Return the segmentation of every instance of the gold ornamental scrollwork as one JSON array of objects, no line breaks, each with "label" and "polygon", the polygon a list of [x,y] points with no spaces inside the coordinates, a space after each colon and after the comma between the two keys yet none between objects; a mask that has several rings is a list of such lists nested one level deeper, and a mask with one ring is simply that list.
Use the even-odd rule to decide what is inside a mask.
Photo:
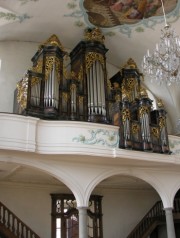
[{"label": "gold ornamental scrollwork", "polygon": [[71,94],[73,90],[76,90],[77,86],[76,88],[76,84],[71,84],[70,88]]},{"label": "gold ornamental scrollwork", "polygon": [[122,118],[123,124],[126,120],[130,120],[130,110],[128,109],[123,109],[122,112]]},{"label": "gold ornamental scrollwork", "polygon": [[28,81],[28,77],[25,76],[22,80],[17,83],[17,101],[22,109],[25,109],[27,104],[27,97]]},{"label": "gold ornamental scrollwork", "polygon": [[152,127],[151,130],[152,135],[157,138],[159,138],[160,134],[159,129],[155,127]]},{"label": "gold ornamental scrollwork", "polygon": [[37,73],[42,73],[42,69],[43,61],[42,59],[39,59],[36,64],[36,65],[32,67],[32,71],[36,72]]},{"label": "gold ornamental scrollwork", "polygon": [[134,78],[128,78],[127,83],[126,81],[126,85],[127,91],[131,92],[134,88],[135,90],[136,83],[137,85],[137,80]]},{"label": "gold ornamental scrollwork", "polygon": [[51,72],[53,68],[54,63],[55,65],[55,67],[57,68],[55,68],[58,80],[59,82],[60,80],[60,61],[57,57],[51,56],[47,56],[46,59],[45,74],[45,80],[48,80],[49,75]]},{"label": "gold ornamental scrollwork", "polygon": [[47,46],[50,45],[59,47],[63,52],[64,50],[64,48],[61,43],[58,37],[54,34],[52,35],[51,36],[51,37],[39,46],[39,52],[43,46]]},{"label": "gold ornamental scrollwork", "polygon": [[149,112],[149,108],[146,106],[141,106],[139,109],[139,113],[140,119],[144,114],[148,114]]},{"label": "gold ornamental scrollwork", "polygon": [[166,125],[166,120],[164,116],[160,116],[159,119],[159,125],[160,129],[164,128]]},{"label": "gold ornamental scrollwork", "polygon": [[88,72],[88,71],[91,67],[95,61],[99,61],[102,65],[104,69],[105,64],[104,59],[104,58],[101,54],[93,52],[89,52],[86,56],[86,72]]},{"label": "gold ornamental scrollwork", "polygon": [[92,28],[87,28],[84,32],[84,37],[86,41],[98,41],[103,44],[105,39],[105,38],[100,29],[96,27],[97,28],[90,29]]},{"label": "gold ornamental scrollwork", "polygon": [[139,125],[138,125],[134,123],[133,123],[131,128],[132,134],[137,134],[138,133],[140,129]]},{"label": "gold ornamental scrollwork", "polygon": [[115,100],[116,102],[120,102],[121,100],[121,95],[120,94],[116,94],[115,96]]},{"label": "gold ornamental scrollwork", "polygon": [[84,97],[83,96],[79,96],[79,105],[82,105],[83,103]]},{"label": "gold ornamental scrollwork", "polygon": [[83,79],[83,68],[81,64],[80,69],[77,76],[78,80],[78,81],[82,81]]},{"label": "gold ornamental scrollwork", "polygon": [[32,77],[31,82],[31,87],[32,87],[37,84],[40,83],[40,79],[37,77]]},{"label": "gold ornamental scrollwork", "polygon": [[68,93],[64,92],[62,93],[62,97],[66,103],[67,101],[68,103]]}]

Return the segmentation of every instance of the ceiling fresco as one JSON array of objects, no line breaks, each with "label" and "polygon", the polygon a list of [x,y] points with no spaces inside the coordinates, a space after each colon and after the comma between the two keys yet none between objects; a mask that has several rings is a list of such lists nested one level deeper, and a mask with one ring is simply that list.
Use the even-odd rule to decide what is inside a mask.
[{"label": "ceiling fresco", "polygon": [[[115,35],[115,31],[118,30],[120,33],[125,34],[130,38],[133,30],[139,33],[144,32],[147,27],[152,29],[156,24],[161,23],[165,20],[162,17],[163,13],[162,9],[161,0],[81,0],[79,1],[75,0],[71,0],[67,5],[71,13],[64,15],[67,16],[76,18],[75,22],[76,26],[82,27],[84,25],[100,27],[106,35],[113,36]],[[180,8],[180,3],[176,0],[164,0],[164,6],[167,19],[169,23],[175,22],[179,18]]]},{"label": "ceiling fresco", "polygon": [[[138,22],[145,18],[149,18],[155,16],[160,16],[162,15],[162,11],[161,0],[84,0],[83,4],[86,11],[87,12],[89,21],[93,24],[99,27],[108,27],[108,28],[120,25],[127,24],[133,24]],[[165,0],[164,3],[166,13],[168,13],[175,9],[177,5],[177,2],[173,0]]]}]

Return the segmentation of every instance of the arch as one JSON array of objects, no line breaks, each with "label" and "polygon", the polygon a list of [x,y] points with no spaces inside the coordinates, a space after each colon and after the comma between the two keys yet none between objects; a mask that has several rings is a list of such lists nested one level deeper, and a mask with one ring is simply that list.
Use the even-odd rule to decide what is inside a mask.
[{"label": "arch", "polygon": [[22,158],[21,154],[19,157],[6,155],[7,156],[0,156],[0,162],[12,163],[17,164],[24,166],[30,167],[36,169],[38,169],[54,177],[65,184],[72,192],[76,198],[77,204],[84,204],[84,199],[81,187],[77,183],[71,175],[72,174],[67,174],[67,171],[63,171],[63,169],[60,169],[60,170],[44,162],[37,160],[28,157],[28,160],[23,158]]},{"label": "arch", "polygon": [[165,190],[165,188],[163,191],[164,184],[160,183],[162,182],[157,179],[159,178],[154,178],[143,171],[141,169],[141,171],[136,168],[137,169],[133,171],[131,168],[131,170],[127,169],[122,170],[122,168],[118,168],[116,169],[112,169],[108,171],[104,172],[95,178],[87,187],[85,195],[85,201],[87,205],[88,203],[88,201],[91,194],[95,187],[101,182],[109,177],[115,176],[117,175],[121,175],[134,177],[142,180],[152,186],[156,191],[160,197],[163,203],[163,206],[166,207],[171,207],[172,204],[170,199],[168,195]]},{"label": "arch", "polygon": [[179,189],[180,191],[180,181],[178,180],[176,184],[172,187],[170,195],[170,200],[172,204],[172,208],[173,207],[174,201],[176,194],[178,191]]}]

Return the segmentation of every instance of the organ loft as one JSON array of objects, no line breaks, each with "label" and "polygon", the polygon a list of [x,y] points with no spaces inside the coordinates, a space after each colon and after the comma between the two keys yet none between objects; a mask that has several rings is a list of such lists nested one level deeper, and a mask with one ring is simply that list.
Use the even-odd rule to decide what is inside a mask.
[{"label": "organ loft", "polygon": [[56,35],[52,35],[47,41],[40,45],[36,53],[32,58],[32,67],[29,69],[18,83],[15,92],[14,109],[14,113],[36,117],[45,120],[73,120],[114,125],[119,127],[119,148],[138,150],[161,153],[170,153],[168,139],[166,121],[166,113],[163,104],[160,100],[156,102],[157,108],[153,109],[152,101],[148,96],[147,90],[142,85],[142,75],[131,57],[118,72],[110,78],[107,77],[106,56],[107,49],[104,44],[105,38],[99,28],[89,28],[84,31],[84,39],[80,41],[70,53],[66,52]]}]

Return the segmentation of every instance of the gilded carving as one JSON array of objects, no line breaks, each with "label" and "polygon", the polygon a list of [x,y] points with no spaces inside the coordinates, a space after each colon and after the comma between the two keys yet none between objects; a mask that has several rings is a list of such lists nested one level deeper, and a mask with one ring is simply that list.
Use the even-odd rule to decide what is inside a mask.
[{"label": "gilded carving", "polygon": [[84,97],[83,96],[79,96],[79,105],[82,105],[83,103]]},{"label": "gilded carving", "polygon": [[128,109],[123,109],[122,112],[122,118],[123,124],[126,120],[130,120],[130,110]]},{"label": "gilded carving", "polygon": [[34,66],[32,67],[32,71],[39,73],[42,73],[42,69],[43,61],[42,59],[39,59],[37,62],[36,66]]},{"label": "gilded carving", "polygon": [[139,132],[140,128],[138,124],[132,123],[132,127],[131,128],[132,134],[137,134]]},{"label": "gilded carving", "polygon": [[164,105],[162,99],[158,99],[157,102],[158,109],[159,108],[164,108]]},{"label": "gilded carving", "polygon": [[71,84],[70,89],[71,93],[73,90],[76,90],[76,84]]},{"label": "gilded carving", "polygon": [[164,116],[160,116],[159,119],[159,125],[160,129],[161,129],[166,126],[166,120]]},{"label": "gilded carving", "polygon": [[148,98],[148,94],[145,88],[144,87],[140,87],[140,96],[144,98]]},{"label": "gilded carving", "polygon": [[40,83],[40,79],[37,77],[32,77],[31,82],[31,87],[35,85],[36,84]]},{"label": "gilded carving", "polygon": [[80,69],[78,73],[78,77],[77,75],[79,81],[82,81],[83,79],[83,68],[81,64]]},{"label": "gilded carving", "polygon": [[127,79],[123,79],[122,86],[122,93],[125,97],[126,94],[126,96],[130,101],[130,96],[132,92],[133,91],[135,90],[137,83],[136,79],[134,78],[129,78]]},{"label": "gilded carving", "polygon": [[39,48],[40,48],[41,50],[42,46],[46,46],[51,45],[59,47],[63,52],[63,47],[58,37],[54,34],[49,38],[49,39],[42,44],[41,44]]},{"label": "gilded carving", "polygon": [[148,114],[149,112],[149,108],[146,106],[141,106],[139,109],[139,115],[141,118],[144,114]]},{"label": "gilded carving", "polygon": [[152,127],[151,130],[152,135],[157,138],[159,138],[160,132],[159,134],[159,129],[155,127]]},{"label": "gilded carving", "polygon": [[25,76],[22,80],[17,83],[17,101],[22,109],[25,109],[27,104],[27,94],[28,82],[28,78],[26,74]]},{"label": "gilded carving", "polygon": [[90,69],[92,65],[95,61],[99,61],[102,65],[104,68],[105,62],[104,63],[104,58],[101,54],[94,52],[89,52],[86,56],[86,71],[87,73],[88,69]]},{"label": "gilded carving", "polygon": [[115,96],[115,100],[116,102],[120,102],[121,101],[121,97],[120,94],[116,94]]},{"label": "gilded carving", "polygon": [[124,85],[123,83],[122,85],[122,99],[125,99],[129,101],[130,99],[130,92],[126,90],[125,86]]},{"label": "gilded carving", "polygon": [[105,39],[105,38],[100,29],[99,28],[95,28],[91,29],[92,28],[88,28],[85,30],[84,37],[86,41],[98,41],[103,44]]},{"label": "gilded carving", "polygon": [[137,69],[137,66],[135,62],[132,58],[129,58],[127,62],[123,67],[123,68],[130,69]]},{"label": "gilded carving", "polygon": [[68,93],[64,92],[62,93],[62,97],[66,103],[68,100]]},{"label": "gilded carving", "polygon": [[57,57],[51,56],[47,56],[46,58],[45,73],[45,80],[47,80],[51,71],[52,71],[53,67],[54,63],[55,65],[55,67],[57,68],[55,68],[58,79],[60,82],[60,61]]}]

